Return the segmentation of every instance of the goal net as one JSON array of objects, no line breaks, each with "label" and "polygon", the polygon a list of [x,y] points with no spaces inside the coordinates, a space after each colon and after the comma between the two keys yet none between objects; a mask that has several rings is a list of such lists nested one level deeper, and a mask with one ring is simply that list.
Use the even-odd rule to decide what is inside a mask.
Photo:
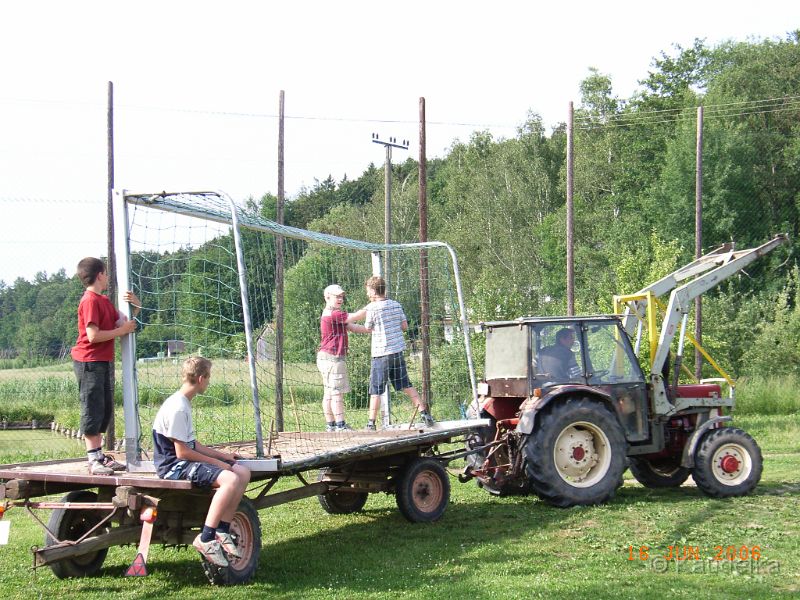
[{"label": "goal net", "polygon": [[[260,215],[258,206],[237,207],[224,193],[116,194],[118,287],[133,289],[143,302],[136,339],[123,344],[123,366],[130,374],[123,386],[126,397],[126,444],[136,444],[144,459],[150,458],[152,421],[163,400],[179,388],[182,361],[193,354],[213,360],[211,383],[206,393],[192,400],[196,437],[206,445],[255,440],[260,455],[270,455],[274,439],[288,431],[298,451],[313,451],[316,433],[325,431],[322,379],[315,362],[320,339],[320,317],[325,304],[322,291],[330,284],[338,284],[346,291],[345,311],[354,312],[368,304],[364,282],[389,262],[387,296],[401,303],[408,321],[405,357],[412,385],[429,400],[436,421],[461,419],[474,394],[474,380],[455,255],[444,243],[378,245],[279,225]],[[346,363],[352,391],[345,395],[345,418],[352,430],[363,430],[367,421],[370,369],[370,334],[350,333]],[[395,427],[422,421],[407,395],[391,390],[378,417],[378,427]],[[357,431],[338,431],[332,434],[341,440],[357,437]],[[134,397],[134,415],[128,415],[128,397]]]}]

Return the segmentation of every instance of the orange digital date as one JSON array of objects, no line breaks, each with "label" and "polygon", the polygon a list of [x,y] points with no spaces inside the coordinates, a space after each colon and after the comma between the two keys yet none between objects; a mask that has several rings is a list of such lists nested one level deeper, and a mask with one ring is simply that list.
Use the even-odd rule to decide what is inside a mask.
[{"label": "orange digital date", "polygon": [[[761,559],[761,548],[758,544],[753,546],[715,545],[710,557],[714,561],[745,561],[750,560],[757,561]],[[685,545],[669,545],[665,553],[659,555],[660,558],[669,561],[703,560],[704,554],[699,546]],[[653,552],[651,547],[642,545],[638,547],[628,546],[628,561],[638,560],[645,561],[649,560]]]}]

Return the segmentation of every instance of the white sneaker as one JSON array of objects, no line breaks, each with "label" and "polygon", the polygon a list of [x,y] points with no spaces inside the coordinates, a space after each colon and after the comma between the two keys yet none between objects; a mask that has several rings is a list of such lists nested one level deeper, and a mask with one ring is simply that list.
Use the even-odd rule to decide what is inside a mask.
[{"label": "white sneaker", "polygon": [[208,542],[203,542],[199,533],[194,540],[193,545],[203,558],[212,564],[222,567],[228,567],[229,563],[224,554],[220,543],[216,538]]},{"label": "white sneaker", "polygon": [[216,533],[216,539],[227,554],[236,558],[240,558],[242,557],[241,553],[237,547],[233,538],[230,533],[222,533],[218,531]]},{"label": "white sneaker", "polygon": [[110,467],[106,466],[99,460],[94,460],[89,462],[88,467],[89,473],[92,475],[109,476],[114,474],[114,470]]}]

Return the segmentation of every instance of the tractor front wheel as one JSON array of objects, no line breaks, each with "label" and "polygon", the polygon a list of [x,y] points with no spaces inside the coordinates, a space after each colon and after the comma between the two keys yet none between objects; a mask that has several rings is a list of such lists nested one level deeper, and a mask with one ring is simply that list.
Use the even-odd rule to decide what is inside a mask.
[{"label": "tractor front wheel", "polygon": [[740,496],[748,494],[759,482],[763,466],[762,454],[758,445],[752,437],[741,429],[730,427],[724,427],[709,431],[702,438],[695,455],[695,466],[691,473],[698,487],[707,495],[717,498]]}]

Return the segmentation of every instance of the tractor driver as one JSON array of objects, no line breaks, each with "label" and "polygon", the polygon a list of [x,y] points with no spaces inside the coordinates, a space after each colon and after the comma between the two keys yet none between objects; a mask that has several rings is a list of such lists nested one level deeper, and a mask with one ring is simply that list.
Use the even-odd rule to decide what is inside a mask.
[{"label": "tractor driver", "polygon": [[576,340],[575,331],[571,328],[566,327],[559,330],[556,334],[556,344],[541,349],[539,356],[537,372],[544,373],[548,380],[556,382],[569,382],[580,376],[581,369],[571,348]]}]

